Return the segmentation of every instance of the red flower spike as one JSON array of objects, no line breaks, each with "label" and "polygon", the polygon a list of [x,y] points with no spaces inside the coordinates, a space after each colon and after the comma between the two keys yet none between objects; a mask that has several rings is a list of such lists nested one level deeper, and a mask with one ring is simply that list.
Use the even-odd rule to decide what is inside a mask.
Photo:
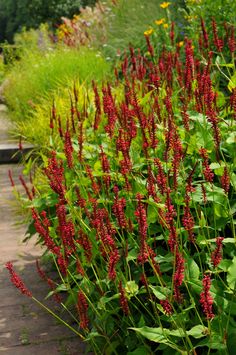
[{"label": "red flower spike", "polygon": [[209,166],[208,160],[208,156],[207,151],[205,148],[201,148],[199,151],[200,154],[203,159],[203,165],[204,167],[203,174],[207,182],[213,182],[214,177],[214,173],[212,171]]},{"label": "red flower spike", "polygon": [[194,221],[194,219],[191,213],[189,205],[190,199],[188,193],[186,193],[185,198],[184,214],[182,218],[182,222],[185,229],[188,233],[189,240],[193,242],[194,241],[194,237],[193,228],[195,224]]},{"label": "red flower spike", "polygon": [[214,43],[216,47],[219,52],[222,52],[223,44],[224,46],[223,40],[218,37],[218,35],[217,26],[215,21],[213,18],[212,23],[212,28],[214,40]]},{"label": "red flower spike", "polygon": [[162,195],[166,192],[167,188],[167,179],[162,166],[162,162],[157,158],[155,158],[154,161],[155,166],[158,168],[158,174],[156,178],[157,183],[159,190],[160,191]]},{"label": "red flower spike", "polygon": [[173,21],[171,24],[170,37],[171,43],[173,47],[174,44],[174,34],[175,36],[174,29],[175,25]]},{"label": "red flower spike", "polygon": [[212,252],[211,257],[211,261],[215,269],[218,266],[222,259],[222,251],[223,245],[222,243],[224,239],[223,237],[220,237],[216,238],[216,247],[214,251]]},{"label": "red flower spike", "polygon": [[77,239],[77,241],[82,247],[84,251],[85,256],[88,262],[90,263],[92,258],[92,244],[87,235],[81,230],[79,232],[79,239]]},{"label": "red flower spike", "polygon": [[148,49],[149,52],[151,57],[153,58],[154,56],[154,49],[152,45],[151,44],[149,36],[145,35],[145,37]]},{"label": "red flower spike", "polygon": [[201,293],[200,294],[200,303],[202,307],[202,309],[207,319],[209,320],[213,319],[215,315],[214,314],[212,310],[213,300],[213,299],[210,293],[211,280],[210,275],[205,274],[203,279],[202,281],[203,289]]},{"label": "red flower spike", "polygon": [[97,84],[96,86],[95,81],[92,81],[92,83],[94,94],[94,98],[96,110],[95,115],[94,126],[94,130],[96,130],[98,129],[101,117],[101,106],[100,97],[98,93]]},{"label": "red flower spike", "polygon": [[115,268],[120,258],[120,257],[119,253],[117,249],[114,249],[110,254],[109,258],[108,267],[108,278],[113,281],[116,279],[116,272]]},{"label": "red flower spike", "polygon": [[109,174],[110,174],[110,165],[107,157],[103,150],[102,146],[100,146],[101,151],[100,156],[100,160],[102,165],[102,169],[105,175],[103,176],[103,180],[107,189],[109,188],[111,182],[111,178]]},{"label": "red flower spike", "polygon": [[83,267],[79,259],[77,259],[76,262],[76,269],[78,273],[82,276],[86,275],[85,274]]},{"label": "red flower spike", "polygon": [[88,329],[89,321],[87,312],[88,310],[88,305],[87,300],[83,291],[81,289],[78,293],[78,297],[77,308],[79,314],[80,322],[80,327],[83,329]]},{"label": "red flower spike", "polygon": [[58,162],[56,158],[56,152],[52,150],[51,154],[51,158],[48,159],[48,167],[44,169],[44,171],[49,180],[49,182],[51,189],[59,195],[60,200],[65,201],[65,196],[64,175],[64,171],[62,163],[62,161]]},{"label": "red flower spike", "polygon": [[31,298],[32,297],[32,293],[28,290],[24,283],[19,276],[14,270],[13,268],[13,264],[11,262],[7,262],[5,266],[8,269],[11,276],[11,281],[15,286],[15,287],[19,289],[22,294],[26,295],[26,296]]},{"label": "red flower spike", "polygon": [[221,178],[221,185],[227,195],[228,191],[229,193],[230,183],[230,178],[227,167],[224,167],[224,172]]},{"label": "red flower spike", "polygon": [[30,201],[31,200],[33,199],[33,197],[29,190],[23,177],[20,175],[19,178],[20,181],[25,190],[26,193]]},{"label": "red flower spike", "polygon": [[205,48],[209,48],[209,42],[208,35],[206,29],[205,24],[202,18],[201,19],[201,25],[203,37],[203,41],[204,45]]},{"label": "red flower spike", "polygon": [[120,293],[120,304],[123,311],[126,316],[129,314],[129,309],[128,302],[127,298],[125,294],[125,290],[122,285],[122,283],[120,280],[118,288]]},{"label": "red flower spike", "polygon": [[177,250],[176,251],[175,260],[175,264],[174,283],[174,295],[175,299],[179,304],[182,300],[182,296],[179,290],[179,288],[182,284],[184,279],[184,273],[185,267],[184,265],[185,261],[181,253]]},{"label": "red flower spike", "polygon": [[71,140],[71,136],[69,130],[69,123],[67,120],[67,129],[65,133],[64,140],[64,150],[67,160],[68,166],[71,170],[73,167],[73,157],[72,152],[73,154],[73,148]]},{"label": "red flower spike", "polygon": [[164,312],[167,316],[169,316],[173,314],[173,310],[172,306],[169,301],[168,299],[164,300],[160,300],[160,303],[163,308]]},{"label": "red flower spike", "polygon": [[115,215],[120,228],[126,228],[127,224],[127,222],[124,210],[126,205],[126,201],[124,197],[123,197],[119,199],[118,196],[118,189],[116,185],[114,188],[115,198],[115,200],[113,205],[112,208],[114,215]]},{"label": "red flower spike", "polygon": [[54,254],[58,256],[60,253],[60,248],[57,246],[56,245],[53,240],[50,236],[49,232],[48,225],[44,226],[39,217],[35,209],[32,209],[32,217],[34,221],[34,226],[37,232],[42,237],[47,248]]},{"label": "red flower spike", "polygon": [[91,186],[94,193],[97,194],[99,193],[100,189],[93,176],[91,167],[87,165],[86,164],[85,170],[86,168],[86,172],[89,177],[91,182]]}]

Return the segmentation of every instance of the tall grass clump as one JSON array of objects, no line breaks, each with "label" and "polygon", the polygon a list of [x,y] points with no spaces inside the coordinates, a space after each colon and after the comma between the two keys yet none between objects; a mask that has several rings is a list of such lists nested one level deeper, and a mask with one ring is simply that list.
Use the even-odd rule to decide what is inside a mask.
[{"label": "tall grass clump", "polygon": [[[55,102],[48,120],[50,124],[50,155],[44,156],[40,184],[30,176],[32,184],[27,186],[21,177],[27,196],[24,202],[32,216],[28,231],[29,236],[38,232],[38,241],[46,249],[58,272],[58,278],[49,283],[51,296],[73,317],[68,326],[78,337],[86,341],[95,354],[165,354],[233,354],[235,350],[236,282],[236,236],[235,231],[236,171],[235,167],[236,153],[235,133],[236,127],[236,84],[234,80],[236,43],[233,31],[221,38],[208,39],[204,46],[194,47],[191,38],[186,38],[180,45],[172,24],[168,32],[169,44],[156,50],[153,45],[151,32],[145,34],[146,47],[143,52],[130,48],[119,67],[115,71],[115,78],[100,87],[92,81],[94,101],[91,105],[86,94],[82,100],[75,86],[68,108],[68,115]],[[15,272],[12,263],[7,263],[11,280],[22,293],[36,301],[31,292]],[[38,262],[37,269],[43,279],[48,280]],[[67,115],[65,125],[61,124],[61,114]],[[60,298],[62,292],[68,296],[65,302]],[[220,75],[228,79],[219,85]],[[203,24],[205,38],[210,32]],[[229,54],[224,60],[224,52]]]},{"label": "tall grass clump", "polygon": [[15,62],[6,78],[7,82],[5,86],[4,94],[7,104],[12,112],[12,117],[17,121],[26,120],[31,114],[34,109],[36,104],[40,103],[42,99],[48,97],[60,86],[65,87],[71,85],[71,82],[76,81],[81,83],[85,81],[91,81],[95,75],[101,81],[110,71],[110,65],[104,60],[100,54],[91,50],[84,48],[80,50],[66,47],[52,47],[51,50],[37,52],[27,53],[19,62]]}]

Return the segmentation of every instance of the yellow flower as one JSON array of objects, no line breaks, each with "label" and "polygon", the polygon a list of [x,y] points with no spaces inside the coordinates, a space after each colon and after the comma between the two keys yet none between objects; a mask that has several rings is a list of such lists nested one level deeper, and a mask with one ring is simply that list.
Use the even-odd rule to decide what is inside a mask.
[{"label": "yellow flower", "polygon": [[148,30],[144,31],[144,35],[147,36],[151,35],[154,31],[153,28],[149,28]]},{"label": "yellow flower", "polygon": [[164,2],[160,4],[160,7],[164,9],[168,7],[171,3],[169,2]]},{"label": "yellow flower", "polygon": [[165,18],[161,18],[163,19],[157,20],[155,22],[156,25],[161,25],[165,22]]},{"label": "yellow flower", "polygon": [[166,23],[167,24],[163,24],[163,27],[166,29],[170,26]]},{"label": "yellow flower", "polygon": [[178,42],[177,46],[180,47],[181,47],[185,44],[183,43],[185,42],[182,41]]}]

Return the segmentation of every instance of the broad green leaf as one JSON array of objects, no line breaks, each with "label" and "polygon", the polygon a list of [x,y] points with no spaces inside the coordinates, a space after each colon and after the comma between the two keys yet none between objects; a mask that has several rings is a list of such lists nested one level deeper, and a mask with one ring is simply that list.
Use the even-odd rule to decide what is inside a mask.
[{"label": "broad green leaf", "polygon": [[149,287],[152,291],[156,298],[160,300],[165,300],[167,297],[168,291],[170,291],[164,288],[165,287],[157,286],[153,286],[149,285]]},{"label": "broad green leaf", "polygon": [[188,331],[187,332],[188,335],[192,336],[197,339],[203,337],[207,335],[208,328],[204,326],[199,324],[200,325],[197,325],[192,328]]},{"label": "broad green leaf", "polygon": [[127,262],[132,260],[136,260],[137,258],[138,253],[137,252],[135,249],[133,249],[129,251],[126,259],[127,261]]},{"label": "broad green leaf", "polygon": [[128,328],[140,334],[151,341],[159,343],[168,343],[168,340],[166,336],[164,335],[163,330],[162,328],[153,328],[145,326],[144,327],[138,328]]},{"label": "broad green leaf", "polygon": [[233,258],[231,266],[228,268],[227,279],[228,284],[231,289],[234,289],[235,288],[236,276],[236,256],[233,257],[235,258]]},{"label": "broad green leaf", "polygon": [[154,342],[161,343],[168,343],[169,341],[167,337],[170,336],[179,337],[183,338],[186,334],[182,328],[180,328],[172,330],[165,328],[157,327],[159,328],[153,328],[145,326],[141,328],[129,328],[139,333],[146,338]]},{"label": "broad green leaf", "polygon": [[186,267],[186,271],[187,279],[192,280],[197,279],[195,280],[199,279],[200,272],[199,267],[195,261],[191,258],[190,258],[188,259],[187,260]]}]

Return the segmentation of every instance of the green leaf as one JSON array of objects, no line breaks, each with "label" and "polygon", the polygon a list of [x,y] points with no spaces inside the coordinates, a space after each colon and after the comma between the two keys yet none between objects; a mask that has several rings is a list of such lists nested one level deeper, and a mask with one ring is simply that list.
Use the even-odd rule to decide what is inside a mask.
[{"label": "green leaf", "polygon": [[128,352],[127,355],[149,355],[150,353],[150,351],[144,346],[142,346],[138,348],[131,352]]},{"label": "green leaf", "polygon": [[228,84],[228,88],[232,93],[232,88],[233,90],[236,86],[236,70],[233,75],[230,79]]},{"label": "green leaf", "polygon": [[153,328],[145,326],[141,328],[128,328],[135,331],[151,341],[159,343],[168,343],[169,341],[167,337],[168,336],[180,337],[184,337],[185,335],[184,329],[180,328],[172,330],[165,328],[157,327],[159,328]]},{"label": "green leaf", "polygon": [[153,286],[149,285],[149,287],[152,291],[156,298],[160,300],[165,300],[167,297],[167,293],[169,293],[167,289],[163,287],[159,286]]},{"label": "green leaf", "polygon": [[128,328],[130,329],[135,331],[135,332],[140,334],[151,341],[159,343],[168,343],[168,340],[166,336],[164,335],[163,330],[161,327],[157,328],[153,328],[145,326],[141,328]]},{"label": "green leaf", "polygon": [[227,279],[228,284],[231,289],[234,289],[235,288],[236,276],[236,256],[233,257],[235,258],[233,258],[231,266],[228,268]]},{"label": "green leaf", "polygon": [[198,280],[199,278],[200,272],[199,267],[195,261],[191,258],[187,259],[186,267],[186,271],[187,279],[192,280]]},{"label": "green leaf", "polygon": [[125,286],[125,289],[128,295],[133,296],[135,296],[138,292],[139,289],[137,283],[136,285],[135,281],[128,281]]},{"label": "green leaf", "polygon": [[188,331],[187,332],[188,335],[192,336],[197,339],[203,337],[207,335],[208,329],[208,328],[202,325],[197,325],[195,326]]}]

